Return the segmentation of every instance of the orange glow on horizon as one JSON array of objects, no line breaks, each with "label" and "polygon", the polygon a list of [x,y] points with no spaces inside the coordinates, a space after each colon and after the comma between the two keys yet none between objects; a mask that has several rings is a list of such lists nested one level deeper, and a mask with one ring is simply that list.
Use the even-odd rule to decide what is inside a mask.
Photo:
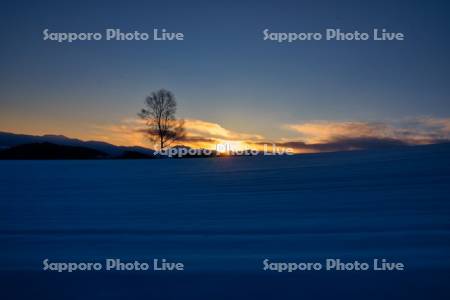
[{"label": "orange glow on horizon", "polygon": [[[450,140],[450,119],[440,118],[417,118],[410,121],[414,126],[412,128],[407,122],[404,127],[390,123],[376,122],[342,122],[320,121],[285,125],[280,127],[290,133],[291,138],[281,138],[276,141],[271,141],[259,134],[234,131],[228,129],[219,124],[201,120],[185,119],[185,127],[187,134],[185,138],[174,143],[169,146],[184,146],[197,149],[219,150],[218,152],[224,154],[229,151],[257,150],[263,152],[265,143],[270,149],[274,143],[276,147],[285,148],[291,146],[294,153],[313,153],[329,151],[336,151],[334,147],[325,147],[333,144],[337,141],[373,139],[398,141],[411,145],[429,144],[437,140]],[[48,129],[56,127],[49,124],[43,124],[42,128],[36,127],[14,127],[22,128],[21,132],[11,130],[11,126],[3,126],[0,131],[11,132],[19,134],[42,135],[64,135],[69,138],[79,139],[85,141],[100,141],[119,146],[139,146],[152,149],[157,149],[144,135],[145,124],[137,118],[123,120],[113,124],[83,124],[77,127],[59,127],[55,130]],[[357,150],[358,146],[347,145],[345,150]]]}]

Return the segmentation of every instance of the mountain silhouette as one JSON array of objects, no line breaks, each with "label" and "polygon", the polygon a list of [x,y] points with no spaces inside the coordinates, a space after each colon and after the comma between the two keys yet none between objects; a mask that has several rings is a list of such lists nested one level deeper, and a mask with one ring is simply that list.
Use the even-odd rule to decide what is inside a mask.
[{"label": "mountain silhouette", "polygon": [[36,143],[19,145],[5,150],[0,151],[0,159],[31,159],[36,160],[43,159],[41,160],[60,159],[94,159],[109,158],[108,154],[97,150],[85,147],[57,145],[51,143],[46,142],[42,143]]},{"label": "mountain silhouette", "polygon": [[62,135],[44,135],[40,136],[0,132],[0,150],[5,149],[24,144],[43,143],[48,143],[66,146],[70,146],[85,147],[97,150],[98,151],[103,152],[113,157],[123,156],[125,152],[130,151],[152,156],[155,150],[137,146],[126,147],[128,146],[118,146],[99,141],[84,141],[67,137]]}]

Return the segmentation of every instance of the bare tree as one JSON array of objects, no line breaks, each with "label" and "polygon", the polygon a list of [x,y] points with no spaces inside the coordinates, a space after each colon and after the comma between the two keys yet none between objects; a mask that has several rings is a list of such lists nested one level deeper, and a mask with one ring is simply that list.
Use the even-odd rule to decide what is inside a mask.
[{"label": "bare tree", "polygon": [[138,113],[138,116],[145,121],[148,128],[145,132],[148,138],[155,143],[159,143],[160,151],[174,143],[173,142],[182,138],[185,136],[184,124],[184,120],[177,120],[175,117],[177,103],[176,102],[175,97],[172,92],[164,89],[159,90],[151,93],[145,100],[145,108]]}]

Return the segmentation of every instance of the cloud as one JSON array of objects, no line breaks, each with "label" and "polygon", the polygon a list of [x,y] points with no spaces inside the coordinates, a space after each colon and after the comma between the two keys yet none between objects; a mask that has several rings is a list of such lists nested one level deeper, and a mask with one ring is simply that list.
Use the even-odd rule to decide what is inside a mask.
[{"label": "cloud", "polygon": [[383,137],[387,137],[389,133],[387,126],[382,123],[351,122],[337,122],[318,121],[314,122],[297,124],[289,124],[285,126],[285,128],[296,131],[307,143],[321,143],[329,141],[339,137],[350,137],[355,138],[372,136]]},{"label": "cloud", "polygon": [[[262,135],[230,130],[217,123],[196,119],[185,119],[186,136],[177,143],[194,148],[200,148],[215,149],[217,144],[232,144],[234,148],[256,149],[261,150],[264,144],[275,144],[279,147],[288,147],[293,148],[295,152],[302,153],[339,151],[369,149],[378,149],[408,145],[429,144],[450,141],[450,119],[424,117],[392,122],[373,122],[351,121],[338,122],[330,121],[317,121],[283,125],[283,127],[297,135],[293,138],[281,138],[276,141],[267,140]],[[141,119],[125,119],[115,124],[99,125],[91,126],[92,130],[89,134],[89,139],[105,141],[117,145],[155,147],[144,136],[145,124]]]},{"label": "cloud", "polygon": [[339,122],[319,121],[295,124],[288,124],[283,127],[300,135],[296,138],[282,141],[280,144],[285,146],[294,148],[297,152],[316,152],[383,148],[404,145],[409,145],[430,144],[450,141],[450,119],[424,118],[417,118],[394,122]]},{"label": "cloud", "polygon": [[239,141],[248,140],[262,140],[263,138],[261,135],[238,132],[229,130],[223,127],[219,124],[200,120],[196,119],[185,119],[185,127],[189,135],[193,137],[196,136],[206,136],[210,138],[224,140],[241,140]]},{"label": "cloud", "polygon": [[[245,143],[245,141],[258,141],[264,139],[261,135],[245,133],[231,130],[225,128],[219,124],[196,119],[185,119],[184,125],[187,133],[185,137],[178,141],[179,144],[195,148],[202,148],[215,149],[217,144],[229,142],[238,143]],[[154,145],[146,139],[143,133],[147,130],[144,121],[137,119],[124,119],[116,124],[96,125],[91,126],[93,129],[89,139],[95,139],[104,141],[118,145],[130,146],[135,145],[147,147],[154,147]]]},{"label": "cloud", "polygon": [[144,127],[145,124],[139,120],[135,119],[125,119],[115,124],[95,124],[91,126],[92,130],[88,136],[91,140],[98,140],[110,143],[121,146],[135,146],[150,147],[150,144],[141,131]]},{"label": "cloud", "polygon": [[277,145],[280,147],[286,147],[293,148],[296,152],[301,153],[325,152],[344,151],[356,150],[369,149],[383,149],[396,147],[400,146],[404,146],[408,145],[408,144],[400,140],[388,138],[378,138],[362,137],[360,138],[342,138],[336,139],[332,141],[321,143],[316,143],[310,144],[300,141],[294,141],[278,143]]}]

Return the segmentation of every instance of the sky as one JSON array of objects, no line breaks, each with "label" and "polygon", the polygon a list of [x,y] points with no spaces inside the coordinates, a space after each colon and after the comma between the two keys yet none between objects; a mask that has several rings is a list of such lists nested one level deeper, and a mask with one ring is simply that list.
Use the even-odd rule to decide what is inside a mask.
[{"label": "sky", "polygon": [[[0,31],[2,40],[0,50],[0,131],[31,134],[59,134],[87,140],[101,140],[120,145],[149,145],[139,130],[142,126],[136,114],[143,107],[145,97],[153,91],[163,88],[171,90],[176,96],[178,104],[177,116],[186,120],[188,138],[183,143],[210,148],[214,143],[226,141],[253,146],[268,142],[290,145],[302,152],[402,143],[416,144],[450,140],[450,56],[450,4],[446,1],[310,1],[131,1],[116,3],[109,1],[27,1],[3,3],[0,12]],[[344,31],[371,32],[375,27],[405,33],[405,41],[306,41],[291,43],[264,42],[262,31],[267,28],[272,32],[322,32],[327,28],[340,28]],[[107,28],[119,28],[123,31],[151,32],[155,28],[184,33],[184,41],[78,41],[71,43],[44,42],[42,31],[47,28],[52,32],[103,32]],[[194,140],[204,142],[195,145]]]}]

